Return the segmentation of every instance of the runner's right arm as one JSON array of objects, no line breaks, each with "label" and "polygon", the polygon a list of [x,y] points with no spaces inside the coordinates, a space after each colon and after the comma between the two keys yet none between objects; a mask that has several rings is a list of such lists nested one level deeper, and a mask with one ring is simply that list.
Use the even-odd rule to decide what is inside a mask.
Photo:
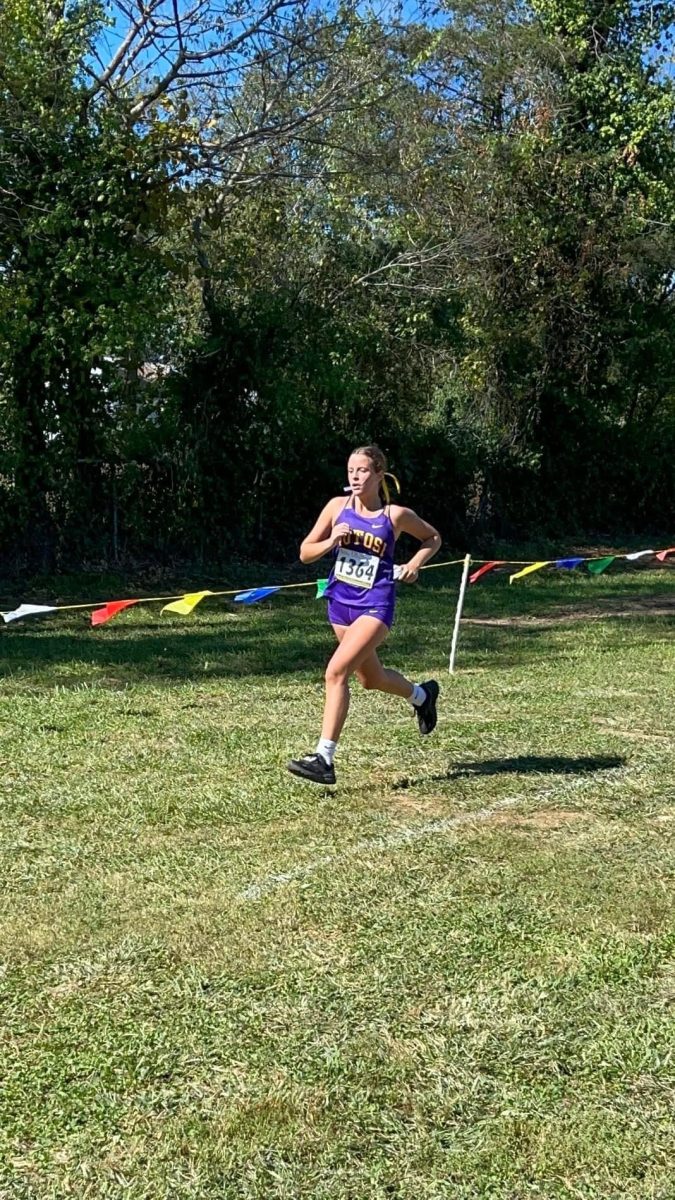
[{"label": "runner's right arm", "polygon": [[350,531],[350,526],[345,522],[334,523],[344,504],[344,497],[334,497],[325,506],[314,525],[301,544],[300,549],[300,560],[304,563],[309,564],[318,560],[334,548],[341,538]]}]

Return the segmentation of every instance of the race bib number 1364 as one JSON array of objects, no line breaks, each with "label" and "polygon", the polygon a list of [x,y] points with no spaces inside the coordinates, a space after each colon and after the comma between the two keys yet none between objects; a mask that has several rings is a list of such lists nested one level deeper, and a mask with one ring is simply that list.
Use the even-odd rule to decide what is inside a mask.
[{"label": "race bib number 1364", "polygon": [[379,559],[373,555],[347,548],[341,548],[338,553],[335,564],[334,577],[341,582],[357,587],[367,589],[372,587],[376,576]]}]

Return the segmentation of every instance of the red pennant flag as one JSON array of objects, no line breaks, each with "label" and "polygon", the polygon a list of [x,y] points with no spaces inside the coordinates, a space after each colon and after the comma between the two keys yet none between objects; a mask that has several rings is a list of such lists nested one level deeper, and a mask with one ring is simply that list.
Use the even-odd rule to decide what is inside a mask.
[{"label": "red pennant flag", "polygon": [[659,561],[664,562],[667,556],[675,553],[675,547],[673,547],[668,549],[661,551],[656,554],[656,557]]},{"label": "red pennant flag", "polygon": [[494,568],[499,565],[505,565],[505,560],[495,560],[487,563],[469,576],[469,583],[472,584],[474,583],[485,574]]},{"label": "red pennant flag", "polygon": [[91,615],[91,624],[95,627],[108,621],[114,617],[117,613],[131,606],[135,605],[138,601],[134,599],[108,602],[104,607],[94,610]]}]

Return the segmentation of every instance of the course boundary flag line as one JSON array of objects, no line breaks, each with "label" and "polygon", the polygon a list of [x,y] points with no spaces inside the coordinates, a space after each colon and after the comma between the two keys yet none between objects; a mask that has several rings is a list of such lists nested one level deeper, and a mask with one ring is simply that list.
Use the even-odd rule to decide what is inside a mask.
[{"label": "course boundary flag line", "polygon": [[[170,612],[188,616],[207,597],[231,597],[234,603],[249,605],[259,602],[280,591],[314,588],[316,597],[323,596],[327,583],[326,578],[289,584],[220,590],[205,589],[174,595],[156,596],[62,604],[43,605],[23,603],[13,610],[0,612],[5,625],[27,617],[67,611],[91,610],[91,625],[96,627],[107,622],[127,608],[143,604],[162,603],[161,613]],[[546,567],[563,570],[571,570],[585,564],[590,574],[599,575],[617,561],[637,562],[651,557],[663,564],[670,555],[675,555],[675,546],[656,551],[651,549],[616,555],[568,557],[550,560],[479,560],[466,555],[458,559],[426,564],[421,571],[470,564],[479,567],[468,578],[469,584],[473,584],[496,568],[514,566],[522,568],[509,576],[510,584]]]}]

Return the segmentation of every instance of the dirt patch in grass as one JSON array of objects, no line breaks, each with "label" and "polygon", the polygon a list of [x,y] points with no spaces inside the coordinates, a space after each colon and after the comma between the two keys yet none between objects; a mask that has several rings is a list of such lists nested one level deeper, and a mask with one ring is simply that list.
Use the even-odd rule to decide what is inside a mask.
[{"label": "dirt patch in grass", "polygon": [[671,598],[659,594],[651,596],[643,596],[628,600],[624,597],[615,599],[608,597],[590,604],[559,607],[554,609],[545,616],[521,615],[497,618],[463,618],[463,623],[467,625],[503,627],[525,627],[529,626],[550,627],[560,624],[606,618],[623,619],[645,616],[657,617],[670,616],[675,617],[675,596]]},{"label": "dirt patch in grass", "polygon": [[402,813],[433,818],[448,815],[448,805],[447,798],[432,796],[418,797],[397,791],[387,799],[387,808]]},{"label": "dirt patch in grass", "polygon": [[565,827],[570,824],[588,820],[588,814],[578,810],[555,810],[551,809],[527,814],[520,814],[512,812],[503,812],[495,813],[489,820],[490,825],[508,826],[510,828],[516,828],[542,830],[553,830]]},{"label": "dirt patch in grass", "polygon": [[[589,814],[579,810],[547,809],[536,812],[525,814],[510,811],[496,811],[486,819],[486,814],[481,813],[479,819],[481,824],[495,825],[514,828],[545,830],[557,829],[572,823],[588,820]],[[401,813],[432,818],[449,816],[447,798],[432,796],[418,797],[397,793],[388,800],[387,807]],[[467,825],[471,824],[471,813],[461,814]]]},{"label": "dirt patch in grass", "polygon": [[649,732],[637,729],[629,730],[620,727],[617,721],[610,718],[592,716],[591,721],[602,729],[627,739],[630,740],[644,742],[663,742],[670,743],[671,739],[667,734],[663,733]]}]

